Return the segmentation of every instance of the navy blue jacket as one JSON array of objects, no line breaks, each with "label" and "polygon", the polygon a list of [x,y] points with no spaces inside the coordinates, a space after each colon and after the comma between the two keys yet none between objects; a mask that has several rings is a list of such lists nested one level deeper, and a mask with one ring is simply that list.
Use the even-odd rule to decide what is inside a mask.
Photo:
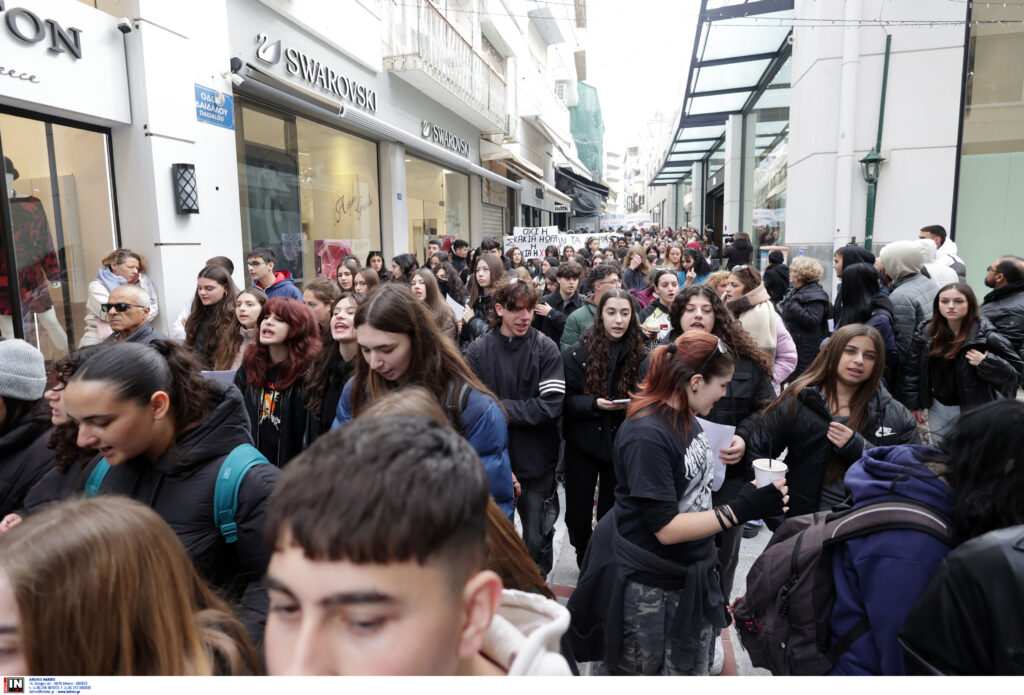
[{"label": "navy blue jacket", "polygon": [[302,292],[295,286],[292,275],[289,271],[275,271],[275,282],[266,288],[261,287],[257,282],[254,286],[264,290],[268,298],[283,297],[295,299],[300,302],[304,301]]},{"label": "navy blue jacket", "polygon": [[[508,427],[504,413],[492,398],[476,390],[470,390],[466,408],[461,412],[460,421],[465,438],[478,454],[488,475],[491,495],[503,512],[512,520],[514,507],[513,483],[508,446]],[[345,386],[338,404],[336,416],[332,429],[351,420],[353,377]]]},{"label": "navy blue jacket", "polygon": [[[887,530],[852,539],[837,547],[832,557],[836,597],[831,616],[830,631],[835,640],[863,618],[867,618],[871,629],[839,658],[829,675],[904,675],[904,656],[896,638],[911,609],[924,591],[932,575],[950,549],[931,535],[915,530]],[[896,497],[908,498],[926,504],[947,521],[951,521],[953,506],[953,490],[920,462],[933,460],[940,452],[920,445],[900,445],[870,449],[846,472],[845,483],[856,508],[875,502]]]}]

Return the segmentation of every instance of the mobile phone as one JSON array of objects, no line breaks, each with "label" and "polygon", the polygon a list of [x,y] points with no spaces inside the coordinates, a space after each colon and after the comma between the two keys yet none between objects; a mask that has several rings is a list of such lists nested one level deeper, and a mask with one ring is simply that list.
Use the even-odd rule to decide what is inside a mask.
[{"label": "mobile phone", "polygon": [[611,403],[616,404],[629,404],[632,400],[628,398],[623,398],[625,399],[615,399],[611,400]]}]

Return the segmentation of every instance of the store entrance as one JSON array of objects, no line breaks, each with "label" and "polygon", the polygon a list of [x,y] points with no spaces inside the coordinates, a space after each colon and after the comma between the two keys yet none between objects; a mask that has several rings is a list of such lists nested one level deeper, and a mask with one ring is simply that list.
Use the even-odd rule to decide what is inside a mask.
[{"label": "store entrance", "polygon": [[706,224],[711,224],[715,232],[715,240],[720,246],[731,241],[731,237],[727,240],[723,241],[724,206],[724,184],[721,184],[707,192],[705,199],[704,218]]},{"label": "store entrance", "polygon": [[0,146],[4,161],[7,198],[0,207],[3,241],[0,247],[0,334],[4,339],[20,336],[37,347],[49,361],[61,357],[77,344],[84,333],[90,282],[95,278],[102,259],[119,246],[115,216],[108,134],[104,131],[75,127],[35,118],[0,113]]}]

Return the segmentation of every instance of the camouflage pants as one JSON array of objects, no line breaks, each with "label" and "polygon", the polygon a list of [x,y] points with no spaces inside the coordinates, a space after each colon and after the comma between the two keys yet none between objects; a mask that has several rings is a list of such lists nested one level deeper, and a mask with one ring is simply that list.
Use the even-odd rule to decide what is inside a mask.
[{"label": "camouflage pants", "polygon": [[672,664],[674,646],[670,637],[670,632],[679,604],[680,592],[652,587],[628,580],[624,591],[622,624],[623,636],[621,659],[617,673],[625,675],[709,675],[709,654],[713,630],[709,621],[694,627],[696,634],[686,641],[692,645],[692,653],[686,660],[692,660],[692,668],[683,671]]}]

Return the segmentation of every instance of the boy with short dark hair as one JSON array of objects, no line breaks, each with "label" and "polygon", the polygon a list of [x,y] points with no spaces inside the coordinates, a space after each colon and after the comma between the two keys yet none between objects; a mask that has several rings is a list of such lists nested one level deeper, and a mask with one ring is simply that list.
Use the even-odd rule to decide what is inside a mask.
[{"label": "boy with short dark hair", "polygon": [[542,298],[535,308],[535,314],[532,325],[553,340],[557,345],[560,341],[568,316],[577,309],[583,306],[583,298],[577,292],[583,272],[582,266],[573,260],[559,264],[556,270],[558,289]]},{"label": "boy with short dark hair", "polygon": [[275,271],[276,252],[268,247],[259,247],[252,250],[247,257],[247,266],[255,287],[264,290],[268,298],[285,297],[303,301],[302,292],[296,287],[289,271]]},{"label": "boy with short dark hair", "polygon": [[466,361],[477,376],[500,400],[508,416],[509,452],[519,513],[522,521],[524,542],[542,577],[546,577],[553,565],[553,537],[559,506],[555,476],[560,441],[558,420],[561,415],[565,389],[563,362],[556,344],[530,325],[538,295],[532,283],[513,277],[495,290],[492,331],[472,343],[466,353]]},{"label": "boy with short dark hair", "polygon": [[[272,675],[471,675],[568,674],[568,666],[558,652],[559,638],[568,626],[568,614],[556,603],[516,592],[502,592],[500,577],[485,568],[489,479],[474,450],[457,432],[424,416],[399,415],[358,419],[323,436],[285,468],[269,504],[264,537],[274,550],[265,581],[271,600],[265,639],[267,668]],[[513,622],[529,622],[527,635]]]}]

